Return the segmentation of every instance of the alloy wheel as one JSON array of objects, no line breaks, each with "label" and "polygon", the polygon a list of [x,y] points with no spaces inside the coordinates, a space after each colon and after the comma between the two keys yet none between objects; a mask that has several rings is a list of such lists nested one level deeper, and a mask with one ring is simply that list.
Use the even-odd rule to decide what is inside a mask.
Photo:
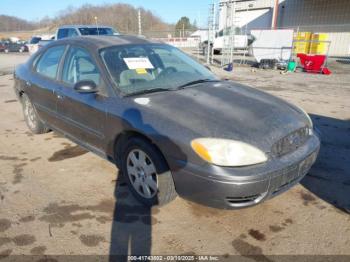
[{"label": "alloy wheel", "polygon": [[150,157],[143,151],[139,149],[134,149],[128,154],[127,161],[127,170],[128,176],[133,187],[139,195],[143,197],[148,199],[152,198],[157,194],[158,190],[158,185],[156,169]]},{"label": "alloy wheel", "polygon": [[36,125],[36,121],[35,110],[33,106],[29,100],[27,99],[26,98],[24,105],[24,113],[26,117],[28,125],[33,129],[35,129]]}]

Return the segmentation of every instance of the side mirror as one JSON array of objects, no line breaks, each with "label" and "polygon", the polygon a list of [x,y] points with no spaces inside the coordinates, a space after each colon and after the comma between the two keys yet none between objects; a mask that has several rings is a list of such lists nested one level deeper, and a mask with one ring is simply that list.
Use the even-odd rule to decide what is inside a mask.
[{"label": "side mirror", "polygon": [[98,90],[97,86],[94,81],[88,80],[84,80],[77,82],[74,86],[74,90],[75,90],[80,93],[84,94],[90,93],[94,93],[98,92]]}]

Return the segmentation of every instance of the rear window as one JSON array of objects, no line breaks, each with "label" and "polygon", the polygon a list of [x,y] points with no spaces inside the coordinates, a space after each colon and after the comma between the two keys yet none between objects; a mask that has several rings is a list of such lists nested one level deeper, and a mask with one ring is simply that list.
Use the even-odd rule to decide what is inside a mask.
[{"label": "rear window", "polygon": [[114,33],[113,29],[111,28],[95,27],[97,28],[79,28],[81,35],[113,35]]}]

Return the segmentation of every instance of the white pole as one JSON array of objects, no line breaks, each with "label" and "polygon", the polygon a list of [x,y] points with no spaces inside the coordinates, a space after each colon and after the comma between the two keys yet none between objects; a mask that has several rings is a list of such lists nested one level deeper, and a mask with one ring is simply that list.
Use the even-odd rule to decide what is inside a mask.
[{"label": "white pole", "polygon": [[216,33],[216,5],[214,1],[213,6],[214,4],[213,9],[213,27],[212,29],[213,33],[212,31],[213,37],[213,48],[211,50],[212,54],[211,52],[211,64],[214,64],[214,45]]},{"label": "white pole", "polygon": [[208,23],[208,36],[207,53],[207,64],[210,64],[210,53],[211,47],[210,49],[211,43],[211,34],[212,24],[211,26],[212,20],[212,10],[213,6],[214,5],[210,4],[209,12]]},{"label": "white pole", "polygon": [[142,34],[142,29],[141,14],[141,9],[138,9],[138,33],[140,37]]},{"label": "white pole", "polygon": [[95,21],[97,30],[97,34],[99,35],[99,31],[98,22],[98,17],[96,16],[94,17]]},{"label": "white pole", "polygon": [[230,30],[230,35],[229,33],[230,38],[229,43],[230,41],[230,63],[233,63],[234,44],[234,42],[235,26],[236,26],[235,23],[234,19],[235,19],[235,11],[236,5],[235,7],[235,2],[232,2],[231,4],[230,15],[231,23]]}]

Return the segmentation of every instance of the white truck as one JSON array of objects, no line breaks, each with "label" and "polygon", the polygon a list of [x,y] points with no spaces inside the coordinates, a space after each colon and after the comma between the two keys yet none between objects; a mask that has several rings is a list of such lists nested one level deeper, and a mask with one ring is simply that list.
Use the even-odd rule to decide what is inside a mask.
[{"label": "white truck", "polygon": [[[232,34],[231,28],[226,28],[228,29],[223,29],[217,32],[215,35],[214,41],[210,45],[213,49],[215,54],[219,54],[221,53],[223,48],[228,47],[229,47],[232,43],[235,50],[243,50],[245,49],[252,44],[255,38],[252,35],[248,34],[239,34],[239,32],[235,32],[235,34]],[[208,50],[208,40],[204,39],[201,44],[202,49],[204,54],[206,54]]]}]

